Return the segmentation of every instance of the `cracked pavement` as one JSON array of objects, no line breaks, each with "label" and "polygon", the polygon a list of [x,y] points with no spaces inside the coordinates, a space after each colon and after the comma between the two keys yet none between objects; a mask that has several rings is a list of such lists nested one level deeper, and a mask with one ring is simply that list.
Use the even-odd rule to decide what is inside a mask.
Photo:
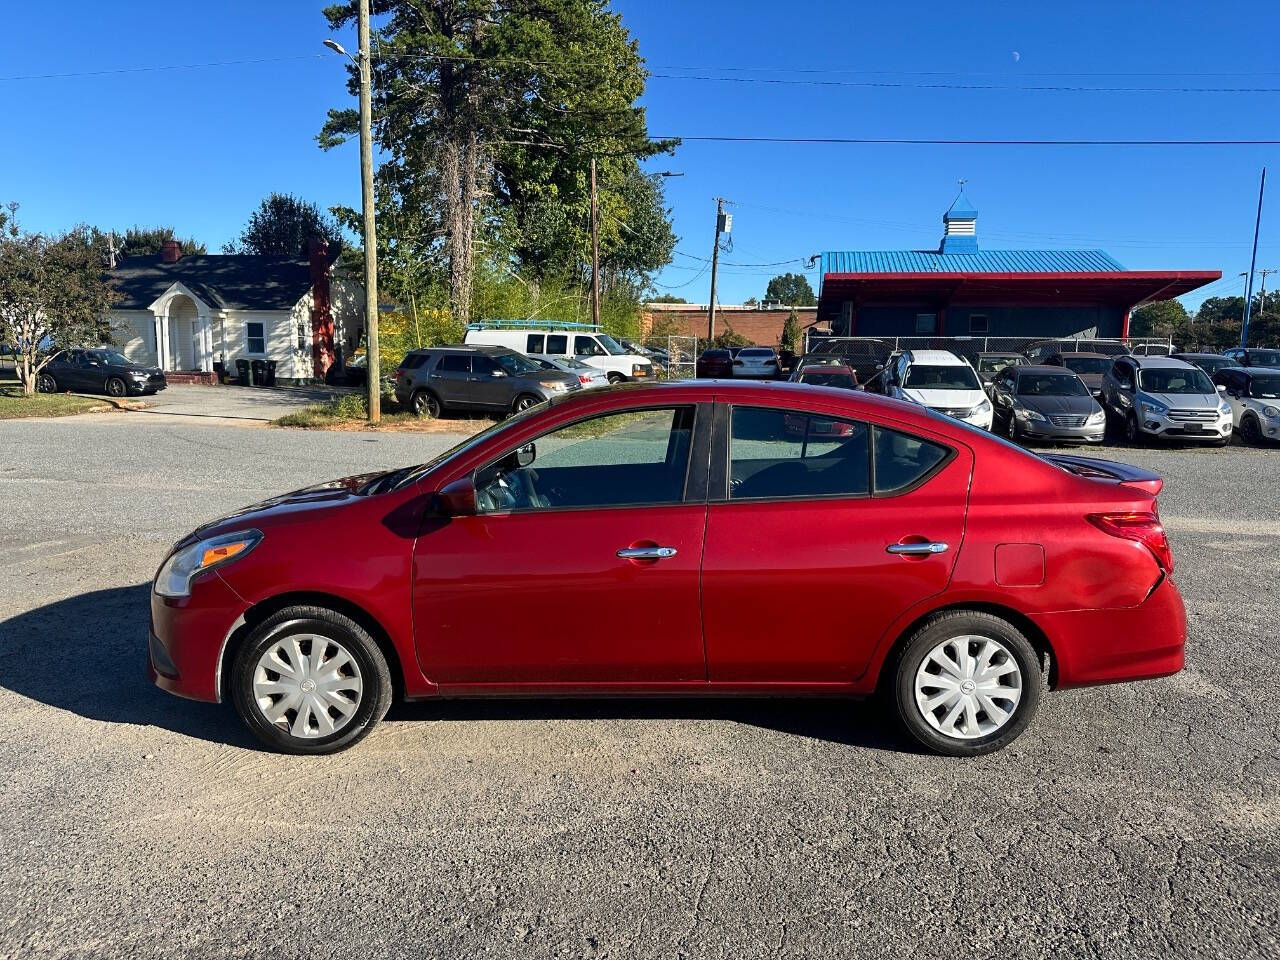
[{"label": "cracked pavement", "polygon": [[1151,466],[1167,479],[1160,506],[1174,544],[1191,633],[1186,672],[1164,680],[1049,694],[1030,730],[1004,753],[964,762],[910,752],[870,705],[831,701],[617,701],[432,703],[401,706],[357,749],[332,758],[287,758],[259,751],[228,708],[182,701],[150,688],[144,672],[147,583],[170,543],[201,521],[274,493],[349,472],[422,460],[455,439],[436,435],[312,433],[103,419],[0,423],[0,715],[0,957],[707,957],[930,956],[1280,957],[1280,673],[1276,643],[1280,604],[1280,450],[1101,450],[1097,454]]}]

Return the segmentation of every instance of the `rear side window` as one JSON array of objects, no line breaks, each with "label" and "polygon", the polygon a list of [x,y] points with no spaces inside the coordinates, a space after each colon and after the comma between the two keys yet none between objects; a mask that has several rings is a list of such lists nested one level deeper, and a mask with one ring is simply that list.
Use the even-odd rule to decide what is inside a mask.
[{"label": "rear side window", "polygon": [[546,338],[546,346],[545,353],[553,355],[566,355],[569,353],[568,346],[568,336],[565,334],[549,334]]},{"label": "rear side window", "polygon": [[874,469],[873,486],[877,496],[905,491],[926,479],[947,458],[947,447],[907,434],[876,425],[873,429],[874,437]]},{"label": "rear side window", "polygon": [[420,353],[408,353],[405,357],[400,366],[404,369],[415,369],[421,367],[427,360],[430,354]]},{"label": "rear side window", "polygon": [[447,354],[442,356],[436,368],[437,372],[457,372],[470,373],[470,356],[465,354]]},{"label": "rear side window", "polygon": [[733,500],[836,496],[865,496],[869,489],[869,458],[867,426],[862,423],[794,411],[736,406],[732,412],[730,482],[729,498]]},{"label": "rear side window", "polygon": [[545,334],[529,334],[527,340],[526,349],[526,353],[544,353]]}]

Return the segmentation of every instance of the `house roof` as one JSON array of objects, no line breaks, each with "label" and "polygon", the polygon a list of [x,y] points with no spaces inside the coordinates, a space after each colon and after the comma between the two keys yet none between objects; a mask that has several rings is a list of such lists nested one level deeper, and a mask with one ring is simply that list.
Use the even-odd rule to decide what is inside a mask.
[{"label": "house roof", "polygon": [[821,274],[856,273],[861,274],[920,273],[1101,273],[1123,271],[1123,266],[1102,250],[983,250],[971,253],[949,254],[934,250],[826,251],[821,254]]},{"label": "house roof", "polygon": [[165,263],[160,255],[127,258],[110,273],[121,298],[113,308],[146,310],[176,282],[183,284],[192,293],[216,309],[256,310],[290,310],[311,288],[310,268],[307,258],[251,255],[198,255],[184,256],[174,263]]}]

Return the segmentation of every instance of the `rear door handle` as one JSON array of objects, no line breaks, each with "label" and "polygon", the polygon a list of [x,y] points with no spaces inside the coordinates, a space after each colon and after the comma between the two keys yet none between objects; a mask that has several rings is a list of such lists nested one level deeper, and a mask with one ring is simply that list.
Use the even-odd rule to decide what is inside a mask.
[{"label": "rear door handle", "polygon": [[896,555],[914,556],[940,554],[946,552],[949,548],[949,544],[942,542],[919,542],[915,543],[901,543],[891,544],[886,547],[886,552]]},{"label": "rear door handle", "polygon": [[677,554],[677,548],[666,546],[653,546],[651,547],[636,547],[619,549],[616,554],[619,558],[632,560],[639,559],[649,559],[654,560],[671,558]]}]

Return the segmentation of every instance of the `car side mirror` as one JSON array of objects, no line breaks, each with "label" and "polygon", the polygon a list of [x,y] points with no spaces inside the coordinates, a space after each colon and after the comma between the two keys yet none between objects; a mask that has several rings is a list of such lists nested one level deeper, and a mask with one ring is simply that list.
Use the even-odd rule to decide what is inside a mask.
[{"label": "car side mirror", "polygon": [[518,448],[515,452],[515,459],[518,466],[522,468],[530,466],[536,460],[536,446],[532,441]]},{"label": "car side mirror", "polygon": [[1220,384],[1216,386],[1218,392],[1225,395],[1229,393],[1228,387],[1224,384]]},{"label": "car side mirror", "polygon": [[495,368],[490,371],[490,376],[494,378],[499,378],[508,376],[504,370]]},{"label": "car side mirror", "polygon": [[436,513],[448,517],[461,517],[475,515],[477,511],[475,486],[471,475],[467,475],[446,485],[436,493]]}]

